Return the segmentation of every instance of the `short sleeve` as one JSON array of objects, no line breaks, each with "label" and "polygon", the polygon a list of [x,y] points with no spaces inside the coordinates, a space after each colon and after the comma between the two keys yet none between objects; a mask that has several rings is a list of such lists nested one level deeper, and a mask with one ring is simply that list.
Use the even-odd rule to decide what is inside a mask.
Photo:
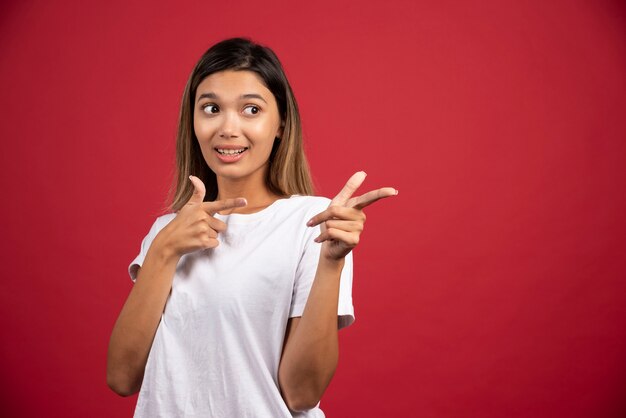
[{"label": "short sleeve", "polygon": [[[310,228],[307,235],[303,253],[299,264],[297,268],[289,317],[297,317],[302,315],[317,269],[322,244],[314,242],[314,238],[320,233],[319,227],[315,228]],[[345,257],[345,261],[340,280],[340,285],[338,305],[338,328],[340,329],[351,325],[355,320],[352,296],[353,262],[352,251]]]},{"label": "short sleeve", "polygon": [[142,241],[139,253],[133,260],[129,265],[128,270],[130,277],[133,282],[136,280],[139,267],[141,267],[144,261],[149,248],[160,229],[158,226],[159,222],[159,219],[156,219],[149,231]]}]

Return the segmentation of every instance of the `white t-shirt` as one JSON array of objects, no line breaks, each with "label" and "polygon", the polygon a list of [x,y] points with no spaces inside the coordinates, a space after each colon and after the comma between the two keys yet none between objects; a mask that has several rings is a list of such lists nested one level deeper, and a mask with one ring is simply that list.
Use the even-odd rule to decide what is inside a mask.
[{"label": "white t-shirt", "polygon": [[[312,240],[321,233],[319,227],[308,228],[305,223],[316,214],[326,209],[331,201],[327,198],[296,195],[278,200],[264,210],[251,214],[214,215],[227,224],[227,230],[219,235],[220,245],[214,249],[197,251],[183,256],[178,263],[171,290],[150,351],[134,417],[268,417],[325,417],[319,406],[302,413],[294,413],[289,410],[281,396],[278,385],[278,369],[288,318],[302,315],[317,268],[321,245]],[[352,281],[352,253],[347,256],[341,276],[337,324],[341,328],[349,325],[355,320],[351,294]],[[129,273],[133,281],[154,238],[176,215],[168,214],[157,219],[142,243],[140,253],[129,266]]]}]

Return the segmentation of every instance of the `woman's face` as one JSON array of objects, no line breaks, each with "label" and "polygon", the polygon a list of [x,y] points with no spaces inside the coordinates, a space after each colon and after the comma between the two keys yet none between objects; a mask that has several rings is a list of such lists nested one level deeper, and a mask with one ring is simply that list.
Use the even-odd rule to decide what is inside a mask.
[{"label": "woman's face", "polygon": [[269,158],[275,138],[282,135],[281,119],[275,97],[255,72],[243,70],[239,71],[227,70],[208,75],[198,86],[194,102],[194,130],[206,163],[218,177],[241,180],[250,179],[265,179]]}]

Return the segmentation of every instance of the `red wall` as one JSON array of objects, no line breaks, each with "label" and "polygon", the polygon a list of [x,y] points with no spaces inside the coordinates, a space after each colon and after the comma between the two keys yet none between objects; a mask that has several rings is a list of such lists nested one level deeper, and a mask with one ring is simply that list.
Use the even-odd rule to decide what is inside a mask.
[{"label": "red wall", "polygon": [[626,417],[626,5],[617,1],[448,1],[322,2],[203,1],[199,2],[74,2],[13,1],[0,5],[0,87],[1,287],[0,402],[4,417],[131,416],[136,398],[118,398],[105,385],[105,361],[108,337],[131,284],[125,269],[164,202],[172,171],[175,125],[182,88],[195,62],[209,45],[228,36],[246,35],[271,46],[282,59],[301,106],[308,151],[320,195],[332,196],[354,170],[368,171],[367,188],[394,186],[400,195],[369,208],[366,231],[355,256],[354,298],[357,322],[341,334],[341,365],[321,405],[329,417]]}]

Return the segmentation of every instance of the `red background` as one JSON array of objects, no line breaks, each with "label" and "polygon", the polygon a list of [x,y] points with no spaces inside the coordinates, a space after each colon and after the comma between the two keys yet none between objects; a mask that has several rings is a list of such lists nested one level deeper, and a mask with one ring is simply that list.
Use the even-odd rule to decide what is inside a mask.
[{"label": "red background", "polygon": [[354,299],[357,322],[341,334],[340,366],[321,404],[328,417],[626,417],[626,280],[626,7],[620,1],[511,1],[261,2],[74,2],[4,2],[0,8],[0,162],[2,194],[0,404],[4,417],[131,416],[136,398],[120,399],[105,386],[105,358],[110,331],[131,286],[126,270],[147,230],[163,206],[172,171],[175,127],[180,97],[189,72],[206,47],[226,37],[244,35],[271,46],[281,58],[300,103],[308,151],[319,194],[333,196],[355,170],[368,171],[367,188],[394,186],[400,195],[369,208],[366,231],[355,255]]}]

